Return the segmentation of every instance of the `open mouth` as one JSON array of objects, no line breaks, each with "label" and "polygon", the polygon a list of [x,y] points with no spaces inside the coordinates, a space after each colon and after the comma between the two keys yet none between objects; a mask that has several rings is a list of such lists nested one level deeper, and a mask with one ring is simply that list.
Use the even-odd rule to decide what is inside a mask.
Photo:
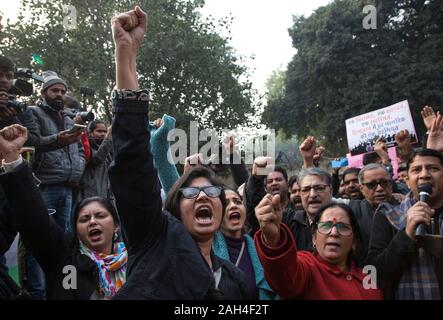
[{"label": "open mouth", "polygon": [[213,218],[212,209],[208,206],[201,206],[197,208],[195,216],[195,220],[196,220],[198,224],[203,225],[208,225],[212,224],[213,220]]},{"label": "open mouth", "polygon": [[101,239],[102,231],[101,231],[98,229],[92,229],[88,234],[89,238],[93,241],[97,241]]},{"label": "open mouth", "polygon": [[273,194],[279,194],[280,192],[280,190],[278,186],[276,187],[272,187],[271,190],[271,194],[275,195]]},{"label": "open mouth", "polygon": [[236,223],[239,223],[240,222],[241,214],[238,212],[233,212],[231,213],[230,213],[229,217],[229,221]]}]

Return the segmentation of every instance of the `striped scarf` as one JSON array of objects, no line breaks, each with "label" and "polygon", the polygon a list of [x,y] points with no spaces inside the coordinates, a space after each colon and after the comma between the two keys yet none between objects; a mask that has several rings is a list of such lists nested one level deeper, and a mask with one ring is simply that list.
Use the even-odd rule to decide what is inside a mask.
[{"label": "striped scarf", "polygon": [[[404,272],[399,283],[396,294],[396,299],[401,300],[440,300],[439,284],[434,269],[433,256],[422,248],[419,247],[409,266]],[[381,203],[376,213],[385,215],[393,227],[397,230],[404,230],[406,226],[407,212],[416,202],[411,192],[409,193],[404,201],[399,205],[394,205],[387,203]],[[440,224],[442,217],[440,215]]]},{"label": "striped scarf", "polygon": [[80,241],[80,252],[88,256],[97,265],[99,273],[99,281],[100,288],[99,295],[105,299],[111,299],[120,288],[122,287],[126,280],[126,270],[128,257],[126,248],[123,242],[118,242],[114,243],[114,247],[113,254],[107,255],[93,251],[88,248]]}]

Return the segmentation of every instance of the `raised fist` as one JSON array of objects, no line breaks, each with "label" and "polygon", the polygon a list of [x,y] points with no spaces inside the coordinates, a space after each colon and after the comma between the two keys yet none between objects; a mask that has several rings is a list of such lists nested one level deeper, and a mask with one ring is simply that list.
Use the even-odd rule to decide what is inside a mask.
[{"label": "raised fist", "polygon": [[16,124],[3,128],[0,132],[0,153],[4,158],[6,162],[11,162],[17,160],[19,157],[21,149],[27,140],[28,137],[26,128],[18,124]]},{"label": "raised fist", "polygon": [[142,42],[144,35],[147,30],[147,14],[138,6],[136,6],[135,9],[118,15],[112,18],[112,30],[114,42],[117,48],[128,48],[136,52]]}]

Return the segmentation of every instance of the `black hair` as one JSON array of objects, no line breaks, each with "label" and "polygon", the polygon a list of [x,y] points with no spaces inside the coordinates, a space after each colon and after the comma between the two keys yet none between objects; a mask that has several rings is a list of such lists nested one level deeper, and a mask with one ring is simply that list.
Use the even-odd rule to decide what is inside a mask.
[{"label": "black hair", "polygon": [[74,96],[66,95],[65,95],[63,99],[64,102],[66,107],[72,109],[81,109],[81,105],[79,101]]},{"label": "black hair", "polygon": [[407,170],[409,171],[410,166],[413,161],[415,158],[415,157],[419,156],[426,157],[424,156],[433,157],[439,159],[441,165],[443,165],[443,154],[435,150],[431,149],[422,149],[424,150],[417,151],[412,154],[407,163]]},{"label": "black hair", "polygon": [[198,178],[205,178],[214,186],[222,187],[222,191],[220,195],[220,199],[222,204],[222,215],[224,215],[227,203],[226,200],[225,195],[223,190],[225,186],[212,170],[206,167],[202,166],[196,166],[182,176],[173,186],[169,192],[165,202],[165,210],[169,211],[171,214],[181,221],[180,200],[182,195],[180,189],[184,187],[188,187],[192,182],[194,180]]},{"label": "black hair", "polygon": [[363,159],[363,165],[371,164],[372,163],[376,163],[380,158],[377,154],[376,152],[371,152],[364,154]]},{"label": "black hair", "polygon": [[408,170],[407,166],[402,164],[403,165],[398,166],[397,173],[397,174],[403,171],[407,171]]},{"label": "black hair", "polygon": [[317,230],[318,225],[324,212],[328,209],[333,208],[340,208],[345,211],[350,221],[350,223],[353,229],[354,240],[356,243],[356,249],[354,252],[352,249],[348,255],[347,262],[349,265],[351,261],[354,260],[357,266],[361,266],[363,262],[365,255],[363,246],[362,241],[362,236],[358,221],[354,213],[351,208],[347,205],[342,203],[331,202],[325,205],[320,208],[311,225],[311,231],[313,236]]},{"label": "black hair", "polygon": [[343,172],[342,176],[342,180],[344,183],[344,179],[346,175],[351,174],[356,174],[358,177],[359,171],[360,173],[360,168],[348,167],[350,168],[348,168]]},{"label": "black hair", "polygon": [[[288,182],[288,176],[286,171],[283,167],[279,166],[275,166],[271,173],[274,172],[279,172],[283,175],[286,182]],[[265,181],[266,181],[267,177],[269,174],[265,177]]]},{"label": "black hair", "polygon": [[102,124],[106,126],[106,123],[104,121],[97,119],[94,120],[89,123],[88,130],[88,132],[91,133],[96,129],[97,125]]},{"label": "black hair", "polygon": [[231,191],[236,193],[240,198],[241,200],[242,198],[239,192],[235,189],[228,187],[224,187],[223,190],[226,191]]},{"label": "black hair", "polygon": [[108,211],[109,211],[113,218],[114,222],[116,225],[120,225],[118,214],[114,206],[111,201],[105,198],[94,196],[96,197],[91,197],[83,199],[81,202],[76,205],[73,216],[73,224],[75,232],[76,234],[76,225],[80,211],[86,206],[90,204],[95,202],[100,204],[101,205]]},{"label": "black hair", "polygon": [[298,176],[296,175],[294,175],[290,177],[288,183],[288,188],[291,189],[293,184],[296,182],[298,183],[297,180],[298,180]]},{"label": "black hair", "polygon": [[16,71],[16,67],[12,60],[4,56],[0,56],[0,69],[6,71],[10,71],[14,72]]}]

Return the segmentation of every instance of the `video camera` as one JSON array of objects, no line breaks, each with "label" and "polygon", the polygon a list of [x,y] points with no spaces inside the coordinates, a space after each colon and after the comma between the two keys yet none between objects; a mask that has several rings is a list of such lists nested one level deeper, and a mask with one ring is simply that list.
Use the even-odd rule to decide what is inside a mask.
[{"label": "video camera", "polygon": [[[30,69],[22,68],[18,68],[15,74],[15,78],[17,78],[13,80],[12,87],[8,93],[13,95],[24,96],[31,96],[34,91],[33,84],[23,79],[33,79],[39,82],[44,82],[43,78]],[[27,108],[27,104],[10,98],[7,103],[7,106],[12,108],[19,114],[24,113]]]},{"label": "video camera", "polygon": [[67,95],[64,98],[64,103],[66,108],[65,111],[66,114],[73,119],[78,115],[82,120],[84,122],[91,121],[95,119],[95,114],[91,111],[86,111],[75,97]]}]

